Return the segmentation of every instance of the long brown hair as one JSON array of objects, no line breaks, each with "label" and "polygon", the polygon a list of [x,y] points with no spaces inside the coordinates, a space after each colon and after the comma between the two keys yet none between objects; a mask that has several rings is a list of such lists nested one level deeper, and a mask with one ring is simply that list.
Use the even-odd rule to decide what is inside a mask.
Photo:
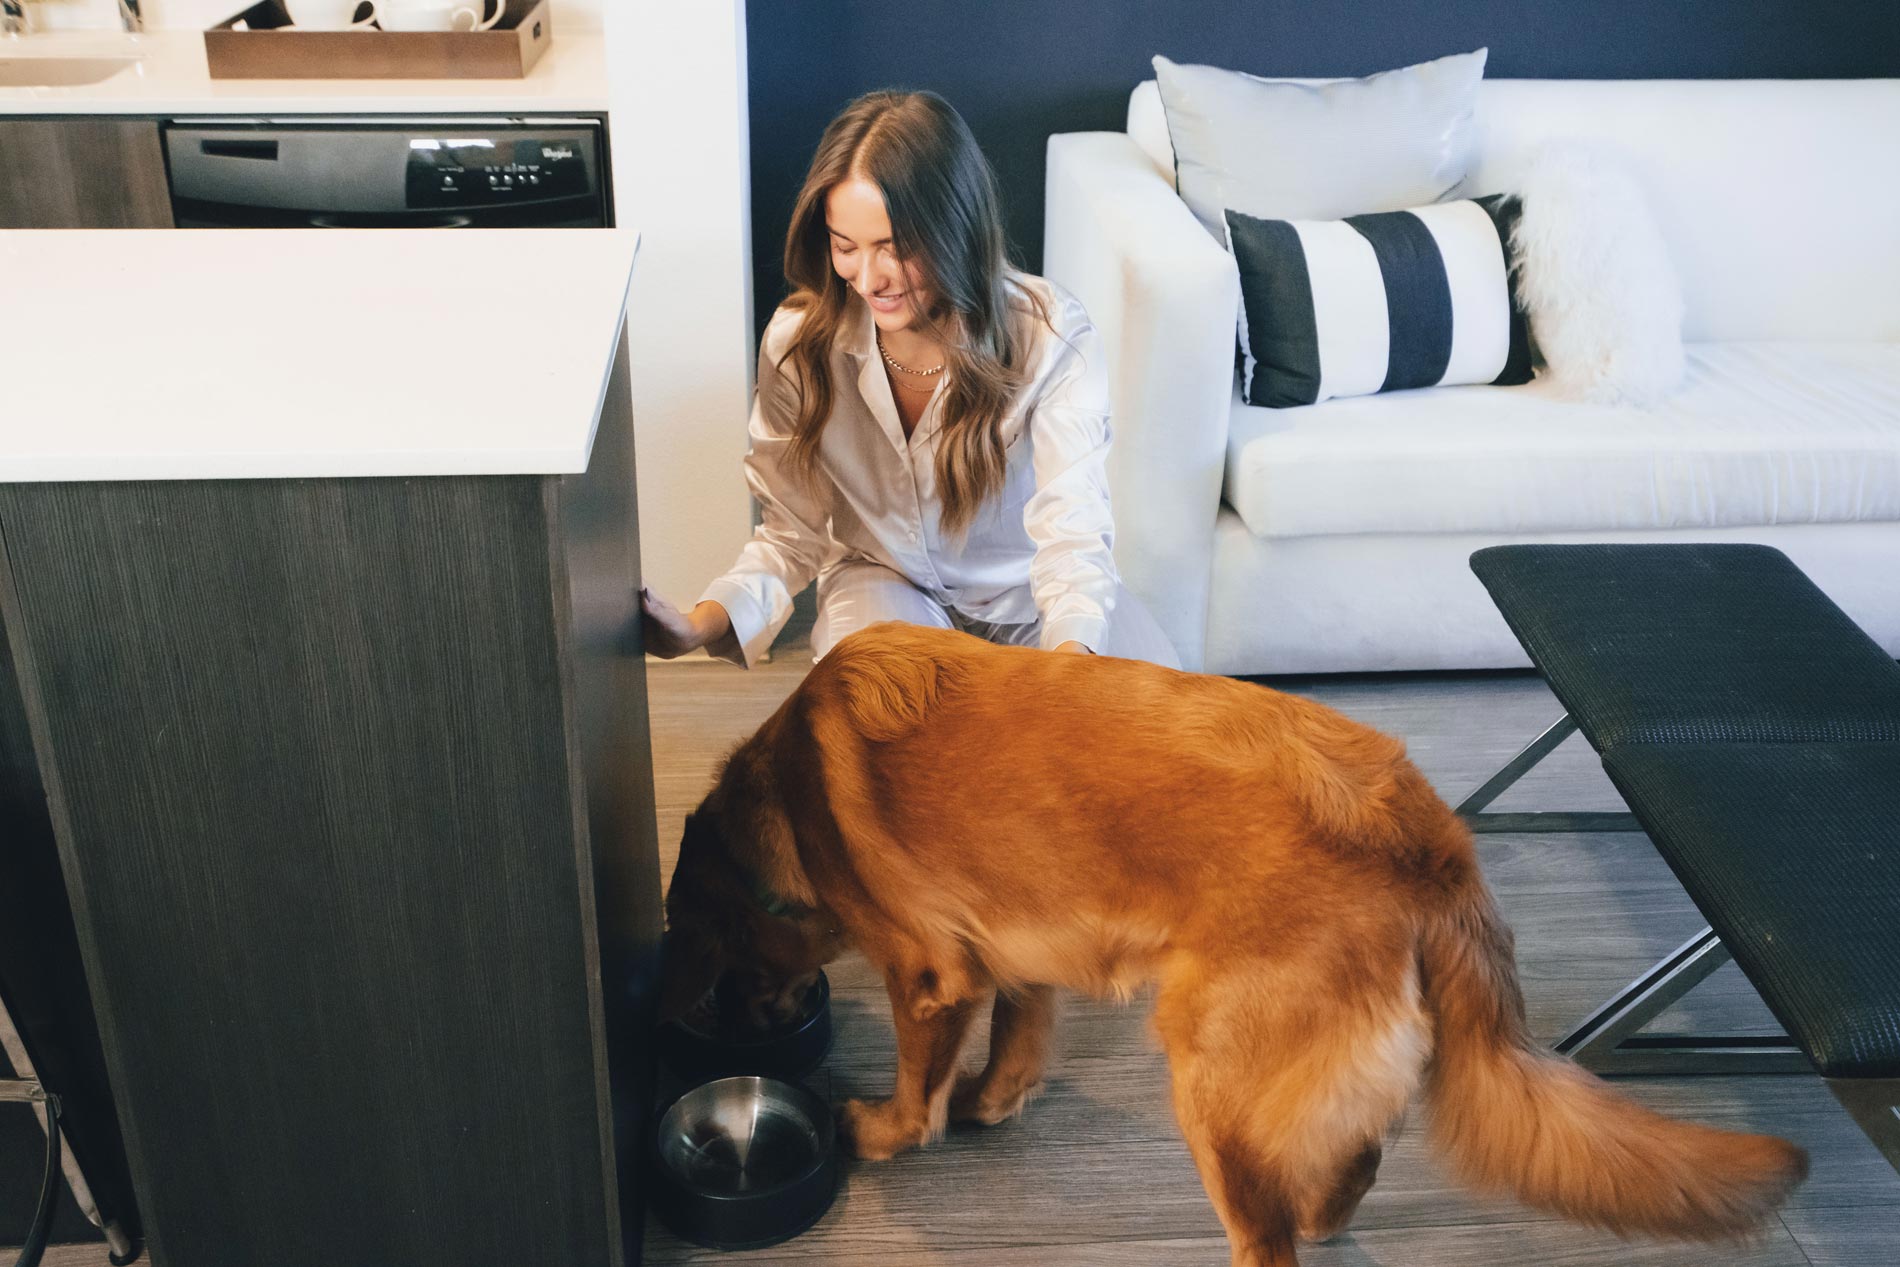
[{"label": "long brown hair", "polygon": [[[785,245],[784,272],[793,289],[786,305],[804,314],[787,356],[798,392],[798,411],[791,451],[794,467],[809,479],[816,470],[819,443],[834,400],[828,356],[855,296],[833,267],[825,211],[829,191],[843,180],[863,178],[881,189],[892,228],[892,246],[899,261],[917,266],[935,303],[931,311],[916,314],[922,328],[945,347],[946,376],[935,471],[943,503],[942,525],[951,534],[966,528],[984,502],[999,491],[1006,473],[1001,421],[1027,378],[1027,338],[1014,324],[1000,203],[991,169],[963,119],[935,93],[882,91],[852,101],[825,130],[798,198]],[[1038,320],[1049,320],[1038,297],[1021,291]]]}]

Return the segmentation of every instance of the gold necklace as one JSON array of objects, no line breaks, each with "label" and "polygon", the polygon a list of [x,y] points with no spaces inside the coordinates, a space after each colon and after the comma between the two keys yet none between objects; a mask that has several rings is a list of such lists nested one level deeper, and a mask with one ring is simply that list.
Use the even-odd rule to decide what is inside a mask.
[{"label": "gold necklace", "polygon": [[926,370],[920,370],[912,369],[901,364],[892,357],[885,348],[880,333],[874,337],[879,351],[888,365],[899,372],[917,377],[930,377],[942,373],[945,368],[946,363],[941,363],[936,367]]}]

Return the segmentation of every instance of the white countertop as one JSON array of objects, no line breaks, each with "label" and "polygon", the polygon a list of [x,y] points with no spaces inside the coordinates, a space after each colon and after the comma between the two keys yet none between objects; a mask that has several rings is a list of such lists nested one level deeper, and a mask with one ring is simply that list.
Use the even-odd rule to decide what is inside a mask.
[{"label": "white countertop", "polygon": [[202,32],[163,29],[131,37],[117,32],[46,32],[15,41],[0,41],[0,58],[138,56],[139,62],[99,83],[59,87],[0,87],[0,115],[232,115],[402,113],[602,113],[609,107],[604,40],[599,31],[562,32],[557,27],[542,58],[524,78],[496,80],[238,80],[209,78]]},{"label": "white countertop", "polygon": [[541,473],[584,471],[620,333],[638,235],[629,230],[13,230],[0,238],[0,482]]}]

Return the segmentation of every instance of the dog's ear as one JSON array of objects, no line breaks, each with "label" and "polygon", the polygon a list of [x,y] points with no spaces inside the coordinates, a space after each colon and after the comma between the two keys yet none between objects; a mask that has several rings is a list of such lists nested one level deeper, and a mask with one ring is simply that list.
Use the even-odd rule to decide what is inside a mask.
[{"label": "dog's ear", "polygon": [[688,813],[683,826],[680,851],[681,859],[693,858],[699,860],[699,855],[717,850],[721,843],[719,834],[715,827],[712,814],[703,807]]},{"label": "dog's ear", "polygon": [[661,945],[660,1021],[676,1020],[692,1009],[716,984],[725,966],[726,956],[722,928],[710,914],[718,908],[717,887],[713,879],[721,864],[723,843],[709,815],[701,809],[687,816],[678,859],[666,901],[668,926]]},{"label": "dog's ear", "polygon": [[663,1023],[679,1019],[693,1009],[718,982],[723,966],[719,943],[708,931],[690,922],[681,921],[667,931],[662,939],[659,1002],[659,1021]]}]

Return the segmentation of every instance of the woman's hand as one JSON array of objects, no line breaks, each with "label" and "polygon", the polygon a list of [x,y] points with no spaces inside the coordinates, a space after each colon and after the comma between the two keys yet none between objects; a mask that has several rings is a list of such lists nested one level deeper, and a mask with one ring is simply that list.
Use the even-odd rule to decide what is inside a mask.
[{"label": "woman's hand", "polygon": [[642,626],[645,651],[664,659],[672,659],[708,645],[731,631],[730,618],[721,604],[710,600],[702,601],[690,612],[682,612],[669,602],[649,589],[641,590]]},{"label": "woman's hand", "polygon": [[1094,654],[1090,648],[1076,640],[1069,640],[1057,646],[1054,650],[1059,653],[1064,653],[1090,655]]}]

